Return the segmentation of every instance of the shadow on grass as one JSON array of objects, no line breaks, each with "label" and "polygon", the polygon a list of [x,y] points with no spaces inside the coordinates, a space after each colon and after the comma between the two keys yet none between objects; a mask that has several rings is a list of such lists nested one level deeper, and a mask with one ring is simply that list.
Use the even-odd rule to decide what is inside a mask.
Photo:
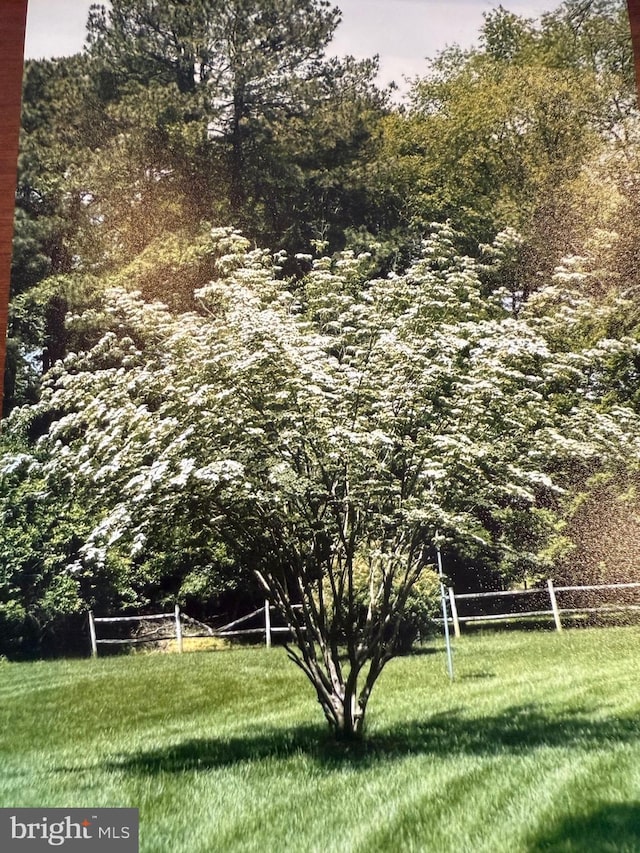
[{"label": "shadow on grass", "polygon": [[476,680],[487,679],[496,677],[496,673],[491,671],[484,670],[480,671],[469,672],[458,676],[458,681],[471,680]]},{"label": "shadow on grass", "polygon": [[295,756],[307,757],[330,768],[344,765],[364,769],[378,763],[414,755],[447,756],[461,754],[484,756],[524,753],[541,747],[571,747],[583,750],[592,750],[621,743],[629,744],[640,740],[640,728],[636,718],[596,718],[581,709],[572,713],[554,714],[533,706],[517,706],[491,717],[471,718],[457,711],[396,725],[385,730],[374,731],[361,742],[337,742],[325,727],[313,726],[248,730],[246,734],[228,738],[192,739],[158,749],[126,755],[110,763],[108,768],[139,774],[211,769],[264,759],[282,760]]},{"label": "shadow on grass", "polygon": [[527,853],[543,853],[548,850],[557,853],[621,853],[637,853],[640,849],[640,803],[611,803],[600,806],[592,812],[574,815],[563,819],[542,834],[527,847]]},{"label": "shadow on grass", "polygon": [[403,657],[407,658],[429,656],[441,654],[443,653],[443,649],[430,645],[417,645],[412,647],[409,651],[399,654],[398,657]]}]

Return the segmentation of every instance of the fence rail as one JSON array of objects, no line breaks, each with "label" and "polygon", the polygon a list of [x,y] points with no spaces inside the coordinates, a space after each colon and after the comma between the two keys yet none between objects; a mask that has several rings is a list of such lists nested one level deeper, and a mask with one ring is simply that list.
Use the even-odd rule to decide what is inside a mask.
[{"label": "fence rail", "polygon": [[[271,647],[273,635],[290,633],[290,627],[272,626],[271,611],[275,608],[266,600],[263,606],[218,628],[213,628],[181,612],[179,606],[175,606],[173,613],[155,614],[136,616],[110,617],[96,617],[91,610],[88,615],[92,657],[98,657],[98,645],[127,645],[151,643],[175,639],[179,653],[183,651],[183,629],[186,622],[201,628],[205,633],[191,634],[190,637],[233,637],[257,635],[264,635],[266,647]],[[137,622],[142,623],[149,620],[173,620],[173,631],[162,636],[156,635],[162,629],[158,628],[156,634],[146,637],[131,637],[122,639],[112,638],[97,638],[96,624],[107,623],[128,623]],[[237,627],[261,615],[265,624],[260,627]],[[299,609],[303,605],[292,605],[293,609]]]},{"label": "fence rail", "polygon": [[[640,582],[607,584],[595,584],[580,586],[555,586],[550,578],[546,588],[540,587],[524,590],[511,590],[495,592],[469,593],[456,594],[452,588],[448,588],[448,593],[451,616],[450,620],[453,624],[455,636],[460,637],[461,633],[460,624],[467,623],[493,621],[503,621],[530,617],[553,616],[556,631],[562,631],[561,614],[571,614],[605,612],[640,611],[640,604],[607,604],[596,607],[559,607],[555,593],[630,589],[640,589]],[[526,611],[517,611],[505,613],[462,616],[458,613],[458,602],[465,600],[514,597],[536,594],[549,596],[550,608]]]},{"label": "fence rail", "polygon": [[[451,615],[448,621],[452,623],[456,637],[460,637],[462,624],[552,616],[557,632],[562,630],[561,615],[604,612],[640,611],[640,604],[606,604],[596,607],[559,607],[555,593],[631,589],[640,589],[640,582],[607,584],[595,584],[580,586],[555,586],[550,578],[546,586],[525,590],[509,590],[505,591],[456,594],[452,588],[448,588],[449,607]],[[179,653],[183,651],[183,625],[189,623],[206,632],[190,636],[230,637],[264,635],[266,647],[271,647],[273,635],[290,633],[290,627],[272,626],[271,611],[275,608],[266,600],[263,606],[218,628],[213,628],[181,612],[177,604],[172,614],[153,614],[141,616],[107,617],[96,617],[89,611],[89,626],[92,656],[97,657],[99,645],[120,645],[141,644],[175,639]],[[525,596],[547,595],[551,606],[547,609],[473,615],[459,615],[457,602],[484,599]],[[95,624],[173,619],[174,627],[171,634],[143,638],[131,637],[126,639],[98,638]],[[259,627],[238,627],[261,615],[264,623]],[[299,609],[303,605],[293,605],[293,609]]]},{"label": "fence rail", "polygon": [[[98,645],[121,645],[142,644],[175,639],[179,653],[183,651],[183,622],[184,616],[180,611],[180,607],[176,605],[172,614],[154,614],[135,616],[111,617],[95,617],[91,610],[88,615],[92,657],[98,657]],[[166,620],[173,619],[174,629],[172,633],[161,636],[156,635],[161,629],[157,629],[154,636],[146,637],[130,637],[125,639],[107,638],[97,638],[96,624],[123,622],[123,623],[142,622],[162,619]]]}]

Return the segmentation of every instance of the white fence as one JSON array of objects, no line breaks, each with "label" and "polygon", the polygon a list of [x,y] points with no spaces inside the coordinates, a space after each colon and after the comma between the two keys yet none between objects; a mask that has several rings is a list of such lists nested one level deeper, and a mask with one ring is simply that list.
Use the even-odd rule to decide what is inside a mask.
[{"label": "white fence", "polygon": [[[223,637],[262,634],[265,636],[265,643],[268,648],[272,646],[272,639],[274,634],[283,633],[291,633],[290,628],[286,626],[282,627],[276,627],[272,625],[271,618],[271,611],[276,609],[265,599],[264,606],[253,611],[245,616],[239,618],[215,630],[215,636]],[[264,627],[246,628],[238,629],[238,626],[253,619],[258,616],[262,616],[264,623]],[[303,605],[292,605],[292,609],[300,609]]]},{"label": "white fence", "polygon": [[[91,610],[88,614],[92,656],[97,658],[98,650],[98,645],[125,645],[151,643],[175,639],[178,651],[183,652],[183,623],[185,619],[195,623],[196,622],[180,612],[180,608],[176,604],[173,614],[156,614],[122,617],[95,617]],[[173,621],[173,629],[171,633],[162,633],[162,625],[155,632],[147,633],[144,637],[112,638],[98,638],[96,625],[104,623],[144,623],[148,621],[161,621]],[[212,635],[211,629],[201,623],[197,622]]]},{"label": "white fence", "polygon": [[[465,623],[512,620],[522,617],[539,617],[552,616],[557,632],[562,630],[561,614],[572,614],[604,612],[640,611],[640,604],[617,604],[594,607],[559,607],[556,593],[629,589],[640,589],[640,583],[601,584],[578,586],[554,586],[552,579],[548,579],[546,588],[535,588],[523,590],[514,590],[495,592],[455,594],[452,588],[448,589],[451,619],[456,637],[460,637],[460,624]],[[550,605],[549,609],[466,616],[459,616],[457,603],[464,600],[472,600],[521,596],[528,596],[544,594],[548,596]]]},{"label": "white fence", "polygon": [[[246,615],[215,629],[181,612],[179,606],[175,606],[173,613],[144,615],[121,617],[95,617],[91,610],[88,614],[92,656],[97,657],[99,645],[126,645],[152,643],[175,639],[178,652],[183,652],[184,626],[190,624],[203,630],[199,633],[190,633],[189,637],[223,637],[264,635],[266,647],[271,647],[273,636],[280,633],[290,633],[289,627],[277,627],[272,625],[271,612],[274,608],[266,599],[264,605]],[[157,620],[171,623],[170,633],[160,625],[157,631],[148,633],[143,637],[114,638],[98,638],[96,626],[103,623],[143,623]],[[264,624],[258,627],[238,627],[257,618],[261,617]],[[294,605],[295,610],[302,605]]]},{"label": "white fence", "polygon": [[[195,626],[201,633],[190,633],[190,637],[224,637],[264,635],[266,647],[271,647],[273,636],[282,633],[290,633],[289,627],[272,626],[271,611],[275,609],[266,599],[264,605],[243,616],[215,629],[182,613],[176,604],[173,613],[122,617],[96,617],[89,611],[89,627],[92,656],[97,657],[98,646],[115,644],[126,645],[158,642],[166,640],[175,640],[178,652],[183,652],[183,637],[185,624]],[[600,613],[623,611],[640,611],[640,604],[609,604],[596,607],[559,607],[556,593],[630,589],[640,589],[640,583],[625,583],[576,586],[555,586],[549,578],[546,589],[542,587],[523,590],[456,594],[452,588],[447,589],[452,622],[456,638],[461,636],[461,624],[494,621],[504,621],[530,617],[552,617],[557,631],[562,631],[561,614]],[[548,596],[550,607],[546,609],[462,616],[458,613],[458,603],[467,600],[530,596],[535,594]],[[162,627],[142,637],[131,637],[119,639],[97,638],[96,625],[103,623],[142,623],[155,620],[171,622],[171,632],[162,634]],[[255,627],[239,627],[260,617],[263,625]],[[302,605],[293,605],[297,610]]]}]

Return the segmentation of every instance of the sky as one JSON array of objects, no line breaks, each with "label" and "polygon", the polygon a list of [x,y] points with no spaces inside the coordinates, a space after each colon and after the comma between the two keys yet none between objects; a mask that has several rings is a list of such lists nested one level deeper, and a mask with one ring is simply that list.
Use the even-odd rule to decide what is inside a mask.
[{"label": "sky", "polygon": [[[393,80],[403,89],[403,78],[424,74],[426,57],[433,57],[448,44],[457,43],[466,48],[476,41],[483,13],[499,5],[499,0],[335,0],[343,14],[343,20],[332,43],[332,53],[339,55],[351,54],[360,59],[380,54],[380,82],[386,84]],[[28,58],[46,58],[70,54],[82,50],[87,13],[92,0],[29,0],[25,53]],[[514,13],[534,18],[557,7],[561,0],[502,0],[502,5]]]}]

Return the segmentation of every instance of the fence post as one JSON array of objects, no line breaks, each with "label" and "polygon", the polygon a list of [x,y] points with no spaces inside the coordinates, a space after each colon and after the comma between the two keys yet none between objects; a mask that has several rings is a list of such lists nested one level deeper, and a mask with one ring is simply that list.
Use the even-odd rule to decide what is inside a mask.
[{"label": "fence post", "polygon": [[89,627],[91,643],[91,654],[93,658],[97,658],[97,644],[95,624],[94,619],[93,612],[90,610],[88,614],[89,622]]},{"label": "fence post", "polygon": [[179,654],[183,652],[183,647],[182,628],[180,614],[180,609],[177,603],[174,608],[175,625],[176,633],[176,640]]},{"label": "fence post", "polygon": [[453,588],[449,587],[448,592],[450,604],[453,623],[454,630],[454,634],[456,638],[460,638],[461,635],[456,602],[455,601],[455,596]]},{"label": "fence post", "polygon": [[265,637],[266,647],[271,649],[271,644],[272,640],[271,633],[270,605],[268,599],[265,599],[264,609],[265,621]]},{"label": "fence post", "polygon": [[555,625],[558,632],[562,632],[562,626],[554,588],[552,580],[548,578],[547,583],[549,594]]}]

